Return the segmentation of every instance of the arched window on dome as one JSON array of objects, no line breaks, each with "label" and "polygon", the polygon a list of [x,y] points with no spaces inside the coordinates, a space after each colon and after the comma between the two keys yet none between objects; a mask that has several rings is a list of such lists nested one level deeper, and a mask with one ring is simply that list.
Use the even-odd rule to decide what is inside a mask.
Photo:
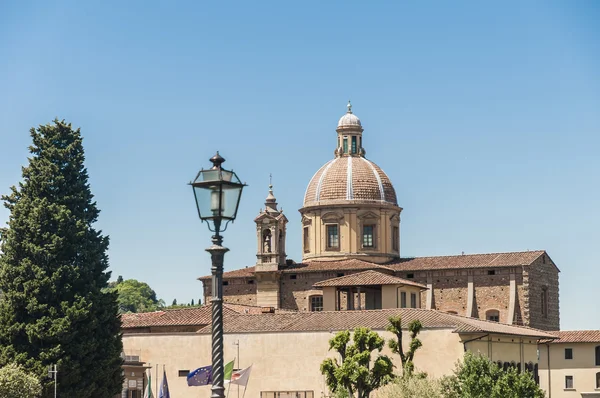
[{"label": "arched window on dome", "polygon": [[486,320],[495,322],[499,322],[500,317],[499,312],[498,310],[488,310],[486,313]]},{"label": "arched window on dome", "polygon": [[349,137],[345,136],[343,138],[343,153],[346,154],[348,153],[348,138]]},{"label": "arched window on dome", "polygon": [[357,138],[356,136],[352,136],[351,141],[351,148],[352,154],[356,154],[357,152]]}]

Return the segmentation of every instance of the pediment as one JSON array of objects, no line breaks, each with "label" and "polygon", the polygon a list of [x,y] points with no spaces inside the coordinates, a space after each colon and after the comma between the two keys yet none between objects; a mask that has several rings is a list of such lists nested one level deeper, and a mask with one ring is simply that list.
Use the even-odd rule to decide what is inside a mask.
[{"label": "pediment", "polygon": [[380,218],[379,215],[371,211],[368,211],[364,213],[358,215],[358,218],[362,220],[377,220]]},{"label": "pediment", "polygon": [[321,217],[322,222],[336,222],[338,223],[344,219],[344,215],[341,213],[333,212],[324,213]]}]

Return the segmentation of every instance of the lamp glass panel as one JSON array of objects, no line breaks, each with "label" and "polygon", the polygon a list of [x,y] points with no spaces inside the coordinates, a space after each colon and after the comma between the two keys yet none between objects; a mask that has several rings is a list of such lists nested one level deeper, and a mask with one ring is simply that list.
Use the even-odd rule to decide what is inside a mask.
[{"label": "lamp glass panel", "polygon": [[218,186],[217,189],[217,197],[215,198],[214,194],[214,190],[207,186],[201,187],[194,187],[194,190],[196,201],[197,206],[200,214],[200,218],[204,219],[209,218],[219,214],[213,214],[213,208],[216,202],[218,205]]},{"label": "lamp glass panel", "polygon": [[223,185],[223,189],[222,206],[223,204],[222,214],[223,218],[231,219],[235,218],[237,211],[238,204],[242,189],[242,186]]}]

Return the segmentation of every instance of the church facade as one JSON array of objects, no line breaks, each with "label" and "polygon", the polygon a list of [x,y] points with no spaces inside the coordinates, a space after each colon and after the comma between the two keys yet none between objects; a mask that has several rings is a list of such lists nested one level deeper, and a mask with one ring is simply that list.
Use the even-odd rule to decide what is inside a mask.
[{"label": "church facade", "polygon": [[[256,263],[252,266],[223,273],[223,295],[226,303],[295,311],[341,311],[400,308],[433,309],[457,315],[546,330],[558,330],[560,325],[559,310],[559,270],[546,251],[536,251],[408,258],[401,257],[400,240],[401,208],[391,181],[379,166],[366,158],[362,124],[348,103],[348,111],[339,120],[336,132],[334,158],[319,168],[308,184],[300,214],[302,233],[302,262],[295,262],[286,258],[286,232],[288,220],[278,205],[271,186],[263,209],[255,219],[257,248]],[[206,302],[210,302],[211,292],[210,275],[201,278]]]}]

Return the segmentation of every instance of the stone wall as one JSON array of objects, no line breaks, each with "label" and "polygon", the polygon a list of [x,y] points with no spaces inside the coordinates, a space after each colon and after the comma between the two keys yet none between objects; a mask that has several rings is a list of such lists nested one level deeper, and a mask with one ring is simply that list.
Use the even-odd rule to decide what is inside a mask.
[{"label": "stone wall", "polygon": [[[299,273],[295,274],[287,273],[283,274],[280,281],[281,301],[281,308],[291,310],[310,311],[309,297],[313,295],[322,295],[323,291],[320,289],[312,288],[314,284],[321,281],[341,276],[342,273],[334,272],[320,272],[318,273]],[[346,275],[351,274],[349,271]]]},{"label": "stone wall", "polygon": [[[232,278],[230,279],[224,279],[223,292],[223,301],[227,303],[249,305],[257,305],[257,286],[255,278]],[[202,280],[204,295],[204,303],[209,304],[212,296],[212,288],[210,280]]]},{"label": "stone wall", "polygon": [[[524,325],[544,330],[560,330],[559,299],[559,285],[558,270],[547,254],[544,254],[529,266],[524,267],[523,276],[525,291],[525,299],[523,305],[524,311]],[[546,315],[542,310],[542,291],[547,290],[548,310]]]}]

